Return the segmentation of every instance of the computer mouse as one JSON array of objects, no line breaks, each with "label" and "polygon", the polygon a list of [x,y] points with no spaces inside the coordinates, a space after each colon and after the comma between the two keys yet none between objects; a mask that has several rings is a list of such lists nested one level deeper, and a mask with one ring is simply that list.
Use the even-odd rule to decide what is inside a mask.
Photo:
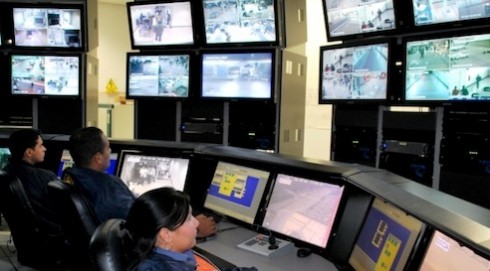
[{"label": "computer mouse", "polygon": [[297,256],[301,258],[303,258],[309,256],[312,252],[312,250],[307,248],[299,248],[297,251]]}]

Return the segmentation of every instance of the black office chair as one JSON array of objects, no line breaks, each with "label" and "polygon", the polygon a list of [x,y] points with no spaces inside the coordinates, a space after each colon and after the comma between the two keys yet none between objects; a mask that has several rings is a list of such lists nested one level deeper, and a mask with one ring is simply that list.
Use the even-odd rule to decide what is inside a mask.
[{"label": "black office chair", "polygon": [[52,181],[48,183],[48,192],[57,207],[56,211],[61,219],[61,223],[67,239],[72,250],[70,254],[73,255],[70,266],[74,270],[78,270],[82,271],[92,270],[92,266],[90,262],[89,250],[88,249],[91,236],[100,223],[96,217],[92,207],[78,190],[71,184],[65,181]]},{"label": "black office chair", "polygon": [[64,270],[61,256],[52,252],[52,240],[48,234],[43,229],[36,213],[33,208],[21,182],[17,177],[4,171],[0,171],[0,208],[9,227],[16,250],[18,262],[23,265],[35,268],[41,270]]},{"label": "black office chair", "polygon": [[128,245],[131,240],[129,232],[124,227],[125,220],[121,219],[113,218],[102,223],[95,231],[91,239],[89,247],[91,259],[96,271],[118,271],[127,270],[129,266],[126,250],[129,246]]}]

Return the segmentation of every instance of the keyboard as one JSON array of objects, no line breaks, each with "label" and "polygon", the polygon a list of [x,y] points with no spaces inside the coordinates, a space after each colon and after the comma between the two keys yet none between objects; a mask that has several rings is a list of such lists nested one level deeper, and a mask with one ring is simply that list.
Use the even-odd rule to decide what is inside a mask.
[{"label": "keyboard", "polygon": [[212,262],[215,265],[221,269],[219,270],[224,270],[224,269],[237,267],[237,266],[213,254],[196,246],[192,249],[202,255]]},{"label": "keyboard", "polygon": [[292,252],[294,248],[294,244],[288,241],[276,238],[276,245],[279,247],[275,249],[270,249],[269,237],[264,235],[260,234],[253,237],[237,245],[238,248],[242,249],[268,257],[287,254]]}]

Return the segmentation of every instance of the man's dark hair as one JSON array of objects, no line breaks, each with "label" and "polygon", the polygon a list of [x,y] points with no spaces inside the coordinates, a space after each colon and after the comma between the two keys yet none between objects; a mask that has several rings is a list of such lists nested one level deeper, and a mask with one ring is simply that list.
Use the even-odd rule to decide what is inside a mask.
[{"label": "man's dark hair", "polygon": [[70,153],[77,167],[87,167],[90,163],[90,161],[95,154],[99,152],[103,152],[105,147],[102,137],[103,135],[103,131],[96,127],[86,127],[84,128],[80,128],[74,131],[70,137],[70,148],[69,146]]},{"label": "man's dark hair", "polygon": [[16,162],[22,161],[25,150],[29,148],[35,148],[37,141],[38,137],[41,135],[40,131],[33,129],[22,129],[14,132],[10,135],[9,140],[9,148],[11,155],[11,161]]}]

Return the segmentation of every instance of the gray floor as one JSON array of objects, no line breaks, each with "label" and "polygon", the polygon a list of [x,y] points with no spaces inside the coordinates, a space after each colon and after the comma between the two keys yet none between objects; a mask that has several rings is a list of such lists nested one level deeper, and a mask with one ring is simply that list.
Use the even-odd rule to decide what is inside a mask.
[{"label": "gray floor", "polygon": [[2,217],[0,228],[0,271],[37,271],[31,268],[20,265],[17,261],[17,256],[15,251],[15,247],[11,238],[10,231],[6,222]]}]

